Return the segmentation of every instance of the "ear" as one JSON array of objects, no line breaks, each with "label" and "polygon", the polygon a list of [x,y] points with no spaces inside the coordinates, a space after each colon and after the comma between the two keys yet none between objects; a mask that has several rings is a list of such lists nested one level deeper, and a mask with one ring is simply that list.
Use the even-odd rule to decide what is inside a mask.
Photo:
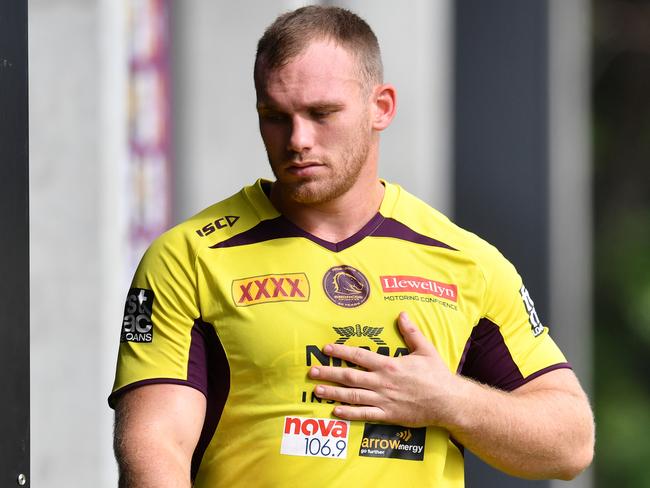
[{"label": "ear", "polygon": [[395,115],[397,106],[396,90],[394,86],[390,84],[383,84],[375,87],[372,97],[373,106],[372,107],[373,112],[372,117],[372,128],[377,131],[381,131],[388,127]]}]

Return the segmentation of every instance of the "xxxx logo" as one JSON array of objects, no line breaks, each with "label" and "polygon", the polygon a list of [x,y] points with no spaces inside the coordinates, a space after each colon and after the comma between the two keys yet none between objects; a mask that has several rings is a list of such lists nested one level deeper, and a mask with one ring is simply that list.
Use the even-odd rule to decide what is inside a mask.
[{"label": "xxxx logo", "polygon": [[239,307],[254,305],[263,303],[267,303],[287,301],[295,301],[304,302],[309,300],[310,292],[309,281],[304,273],[293,273],[289,274],[268,275],[252,277],[232,281],[232,294],[235,305]]}]

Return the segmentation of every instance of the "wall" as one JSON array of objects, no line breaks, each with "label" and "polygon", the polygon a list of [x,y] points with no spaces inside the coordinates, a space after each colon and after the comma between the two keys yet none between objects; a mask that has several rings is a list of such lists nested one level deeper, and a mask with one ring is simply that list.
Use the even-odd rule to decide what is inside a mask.
[{"label": "wall", "polygon": [[101,432],[101,417],[107,415],[105,400],[108,385],[101,383],[101,363],[97,360],[102,349],[101,230],[103,225],[100,216],[102,181],[99,177],[100,163],[100,63],[97,33],[100,23],[98,3],[80,0],[31,0],[29,5],[30,108],[31,346],[31,388],[32,476],[33,486],[63,487],[76,486],[97,486],[102,474],[99,468],[104,449],[100,446],[108,440]]}]

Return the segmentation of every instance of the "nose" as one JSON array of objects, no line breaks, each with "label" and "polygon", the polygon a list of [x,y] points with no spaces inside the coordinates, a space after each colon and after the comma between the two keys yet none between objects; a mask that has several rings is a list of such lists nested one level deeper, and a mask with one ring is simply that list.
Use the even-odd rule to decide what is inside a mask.
[{"label": "nose", "polygon": [[314,136],[312,124],[307,120],[299,116],[293,116],[291,123],[291,131],[287,147],[288,150],[299,154],[312,148],[314,143]]}]

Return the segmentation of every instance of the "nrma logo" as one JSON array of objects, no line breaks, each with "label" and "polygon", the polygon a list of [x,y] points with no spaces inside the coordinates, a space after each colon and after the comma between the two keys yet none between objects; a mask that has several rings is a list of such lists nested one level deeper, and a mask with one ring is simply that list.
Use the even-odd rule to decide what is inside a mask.
[{"label": "nrma logo", "polygon": [[[383,327],[364,326],[360,324],[356,324],[352,326],[347,326],[331,327],[339,336],[335,343],[340,344],[345,344],[351,337],[362,337],[367,338],[374,343],[375,347],[363,345],[358,347],[386,356],[398,357],[409,354],[409,349],[405,347],[390,348],[380,336],[383,331]],[[326,355],[318,345],[306,345],[306,365],[318,364],[326,366],[341,366],[356,367],[356,365],[338,358]]]},{"label": "nrma logo", "polygon": [[386,345],[383,339],[379,337],[383,330],[383,327],[361,326],[359,323],[354,326],[333,327],[334,331],[340,336],[336,341],[336,344],[344,344],[352,337],[367,337],[376,344],[381,345]]},{"label": "nrma logo", "polygon": [[259,276],[235,280],[232,283],[232,294],[233,300],[236,306],[241,307],[266,303],[289,301],[305,302],[309,300],[310,294],[310,286],[307,277],[304,273],[291,273],[289,274],[278,274]]}]

